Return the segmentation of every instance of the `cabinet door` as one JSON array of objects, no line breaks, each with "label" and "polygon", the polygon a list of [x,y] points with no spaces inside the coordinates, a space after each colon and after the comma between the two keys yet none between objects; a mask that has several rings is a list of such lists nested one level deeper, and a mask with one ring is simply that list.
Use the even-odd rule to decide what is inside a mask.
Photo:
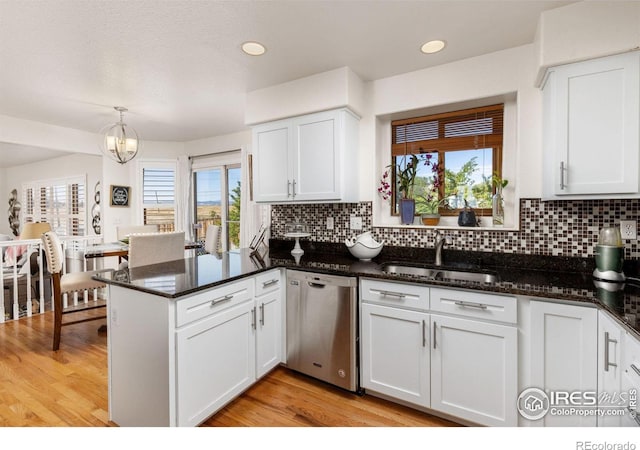
[{"label": "cabinet door", "polygon": [[339,137],[342,125],[340,118],[344,112],[331,111],[303,116],[294,120],[293,132],[295,153],[293,159],[295,184],[294,189],[294,200],[306,201],[313,200],[340,200],[340,142]]},{"label": "cabinet door", "polygon": [[638,394],[640,391],[640,341],[628,332],[624,332],[625,336],[623,358],[623,368],[621,372],[622,381],[621,386],[622,391],[627,394],[628,399],[626,407],[627,411],[621,420],[621,426],[640,426],[640,410],[638,398]]},{"label": "cabinet door", "polygon": [[176,390],[178,426],[194,426],[199,424],[252,384],[255,380],[255,334],[253,328],[255,321],[254,301],[250,301],[211,316],[201,321],[185,327],[176,332],[176,348],[177,386]]},{"label": "cabinet door", "polygon": [[639,138],[640,103],[639,98],[639,80],[640,52],[631,53],[566,65],[553,69],[554,95],[544,98],[555,103],[556,118],[551,125],[551,148],[544,149],[555,154],[554,175],[555,195],[590,194],[633,194],[639,191],[638,176],[640,143]]},{"label": "cabinet door", "polygon": [[[621,348],[625,336],[622,328],[618,325],[604,311],[598,311],[598,388],[599,408],[606,412],[606,410],[615,410],[620,397],[623,365],[621,359],[622,355]],[[603,415],[597,417],[598,426],[621,426],[621,416],[613,415]]]},{"label": "cabinet door", "polygon": [[257,329],[256,344],[256,362],[257,378],[261,377],[279,364],[282,360],[282,308],[281,291],[278,290],[256,298]]},{"label": "cabinet door", "polygon": [[516,408],[518,379],[517,374],[517,327],[500,325],[458,318],[431,315],[432,340],[431,349],[431,408],[483,425],[498,426],[517,426],[517,412]]},{"label": "cabinet door", "polygon": [[362,304],[361,365],[361,387],[418,405],[429,407],[429,314],[369,304]]},{"label": "cabinet door", "polygon": [[267,202],[288,201],[292,199],[292,180],[289,154],[293,141],[291,121],[280,121],[259,126],[253,128],[254,158],[253,172],[254,182],[254,197],[257,202]]},{"label": "cabinet door", "polygon": [[[592,308],[546,302],[532,301],[530,309],[531,331],[531,385],[522,388],[534,387],[541,388],[548,394],[552,391],[573,392],[597,392],[597,310]],[[556,426],[596,426],[596,416],[556,415],[548,413],[533,425]]]}]

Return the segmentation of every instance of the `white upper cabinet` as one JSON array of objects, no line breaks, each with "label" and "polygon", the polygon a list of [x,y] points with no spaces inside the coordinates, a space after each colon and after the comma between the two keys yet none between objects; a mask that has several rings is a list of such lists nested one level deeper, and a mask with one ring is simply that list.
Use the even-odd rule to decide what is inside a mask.
[{"label": "white upper cabinet", "polygon": [[346,109],[337,109],[263,124],[253,127],[254,157],[254,197],[257,202],[274,203],[298,201],[302,202],[319,201],[357,201],[358,179],[357,155],[358,151],[358,118]]},{"label": "white upper cabinet", "polygon": [[543,199],[640,197],[639,173],[640,129],[640,51],[549,68],[543,90],[543,147],[544,160]]}]

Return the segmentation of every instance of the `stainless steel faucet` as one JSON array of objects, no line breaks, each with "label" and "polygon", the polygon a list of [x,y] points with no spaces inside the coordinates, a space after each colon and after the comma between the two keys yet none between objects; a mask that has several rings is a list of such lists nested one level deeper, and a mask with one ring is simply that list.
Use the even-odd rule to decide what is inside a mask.
[{"label": "stainless steel faucet", "polygon": [[437,266],[442,266],[442,251],[443,247],[447,244],[447,237],[441,234],[439,230],[435,229],[435,241],[434,245],[435,253],[435,260],[434,264]]}]

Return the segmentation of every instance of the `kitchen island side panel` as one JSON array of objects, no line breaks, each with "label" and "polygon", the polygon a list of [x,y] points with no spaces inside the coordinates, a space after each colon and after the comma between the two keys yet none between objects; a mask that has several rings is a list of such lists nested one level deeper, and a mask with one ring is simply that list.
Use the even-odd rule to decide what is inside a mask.
[{"label": "kitchen island side panel", "polygon": [[175,392],[171,388],[174,375],[171,370],[174,366],[169,350],[173,344],[174,305],[170,299],[112,285],[109,288],[108,311],[109,409],[110,420],[121,426],[168,426],[175,425],[172,404],[175,398]]}]

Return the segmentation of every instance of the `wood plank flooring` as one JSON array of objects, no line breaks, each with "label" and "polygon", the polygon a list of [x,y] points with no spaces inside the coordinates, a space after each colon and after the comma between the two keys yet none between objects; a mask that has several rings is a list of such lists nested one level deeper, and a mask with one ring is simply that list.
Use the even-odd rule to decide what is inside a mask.
[{"label": "wood plank flooring", "polygon": [[[53,314],[47,313],[24,319],[0,324],[0,426],[11,427],[39,426],[44,427],[72,426],[91,427],[115,426],[108,419],[107,370],[106,334],[96,331],[106,321],[96,321],[63,327],[61,349],[57,352],[51,351]],[[451,422],[367,395],[361,397],[283,368],[277,368],[202,425],[212,427],[409,427],[456,426]],[[102,314],[100,310],[86,314]]]}]

